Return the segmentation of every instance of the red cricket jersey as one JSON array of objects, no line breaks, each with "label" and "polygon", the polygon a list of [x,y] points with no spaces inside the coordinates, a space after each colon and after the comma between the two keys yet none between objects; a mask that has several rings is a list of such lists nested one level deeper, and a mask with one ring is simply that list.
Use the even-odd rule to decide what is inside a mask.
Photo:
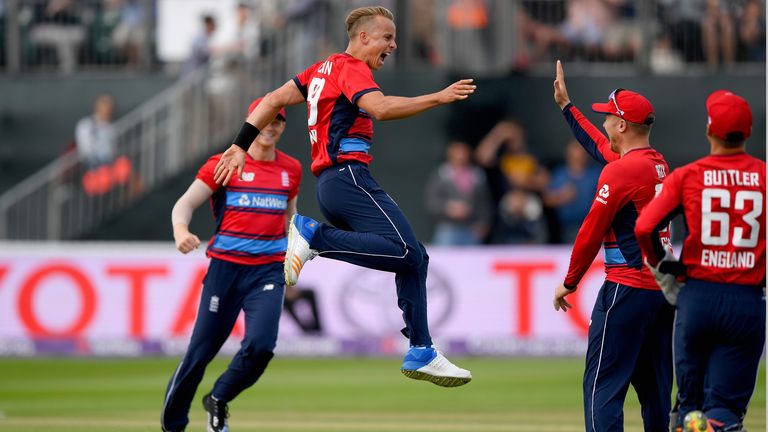
[{"label": "red cricket jersey", "polygon": [[663,183],[663,188],[658,197],[644,209],[637,223],[637,234],[642,248],[651,263],[655,264],[662,258],[653,240],[653,232],[682,211],[688,231],[680,257],[688,277],[711,282],[750,285],[764,285],[766,267],[765,244],[765,192],[766,166],[765,162],[743,153],[731,155],[711,155],[675,170]]},{"label": "red cricket jersey", "polygon": [[256,265],[283,261],[287,246],[286,231],[286,211],[290,200],[297,196],[301,179],[301,165],[297,160],[280,151],[276,151],[276,159],[272,161],[258,161],[247,155],[242,177],[234,176],[225,188],[213,181],[213,171],[222,154],[212,156],[199,171],[196,178],[204,182],[214,191],[210,201],[216,224],[216,230],[207,247],[207,256],[239,264]]},{"label": "red cricket jersey", "polygon": [[[641,251],[634,233],[635,223],[639,213],[654,197],[668,171],[668,166],[662,155],[650,147],[629,151],[622,157],[610,150],[610,141],[593,126],[574,105],[570,104],[562,110],[578,141],[596,161],[604,165],[593,204],[580,229],[573,248],[568,272],[564,282],[568,286],[577,286],[603,244],[606,280],[636,288],[655,290],[659,289],[649,269],[644,266]],[[669,230],[664,230],[658,234],[665,247],[669,247]]]},{"label": "red cricket jersey", "polygon": [[372,158],[368,151],[372,145],[373,125],[371,116],[355,104],[363,94],[380,90],[375,82],[371,71],[365,63],[346,53],[337,53],[311,66],[294,78],[294,82],[307,101],[308,115],[308,127],[311,145],[312,169],[313,174],[317,175],[328,167],[348,161],[356,161],[369,164]]}]

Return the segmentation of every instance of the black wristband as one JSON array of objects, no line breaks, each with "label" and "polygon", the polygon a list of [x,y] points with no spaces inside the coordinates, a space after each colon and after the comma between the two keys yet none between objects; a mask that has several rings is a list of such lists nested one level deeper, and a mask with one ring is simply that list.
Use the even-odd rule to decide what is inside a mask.
[{"label": "black wristband", "polygon": [[256,138],[260,132],[260,130],[254,126],[247,122],[244,123],[235,139],[233,143],[241,148],[247,152],[249,148],[252,143]]},{"label": "black wristband", "polygon": [[577,287],[576,285],[569,285],[564,282],[563,285],[565,288],[571,291],[575,291]]}]

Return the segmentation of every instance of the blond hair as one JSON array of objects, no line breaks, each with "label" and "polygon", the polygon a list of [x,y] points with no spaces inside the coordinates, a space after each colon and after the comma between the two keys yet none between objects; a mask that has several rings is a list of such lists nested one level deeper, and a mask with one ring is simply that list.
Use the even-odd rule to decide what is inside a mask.
[{"label": "blond hair", "polygon": [[391,11],[381,6],[372,6],[370,7],[361,7],[353,10],[347,15],[346,22],[347,33],[350,39],[353,39],[359,30],[359,28],[377,16],[382,16],[394,22],[394,17]]}]

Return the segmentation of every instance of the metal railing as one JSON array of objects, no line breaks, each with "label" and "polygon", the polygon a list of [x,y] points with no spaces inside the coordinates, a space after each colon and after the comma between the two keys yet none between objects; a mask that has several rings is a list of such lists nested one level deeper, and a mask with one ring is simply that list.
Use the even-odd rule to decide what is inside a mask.
[{"label": "metal railing", "polygon": [[206,155],[223,150],[245,115],[244,109],[255,92],[256,81],[239,79],[246,74],[229,77],[233,81],[227,91],[222,92],[215,84],[217,77],[206,70],[200,70],[178,82],[117,121],[115,125],[118,155],[114,163],[88,168],[73,151],[62,156],[0,196],[0,238],[18,240],[61,240],[78,238],[103,221],[125,209],[163,183],[168,178],[178,173]]}]

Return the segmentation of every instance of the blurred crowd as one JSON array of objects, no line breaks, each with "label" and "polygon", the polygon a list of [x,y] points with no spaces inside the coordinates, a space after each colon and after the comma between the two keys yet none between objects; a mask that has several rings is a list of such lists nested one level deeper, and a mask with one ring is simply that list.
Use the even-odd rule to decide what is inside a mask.
[{"label": "blurred crowd", "polygon": [[591,161],[579,143],[573,140],[563,144],[564,151],[562,159],[552,164],[544,164],[527,149],[525,125],[513,118],[499,121],[476,145],[458,140],[451,141],[446,148],[445,161],[431,174],[425,194],[425,201],[428,212],[437,223],[432,243],[439,245],[518,244],[551,243],[572,243],[591,205],[601,168]]},{"label": "blurred crowd", "polygon": [[[649,53],[652,69],[662,72],[680,70],[685,62],[705,62],[709,65],[731,64],[737,61],[752,62],[765,60],[765,21],[764,2],[760,0],[661,0],[651,1],[611,0],[524,1],[520,23],[525,51],[532,59],[539,60],[553,52],[559,53],[559,58],[582,58],[601,61],[635,60],[643,46],[643,31],[653,38]],[[637,19],[644,14],[653,20],[647,22]]]},{"label": "blurred crowd", "polygon": [[[83,65],[124,65],[133,68],[140,63],[142,55],[148,55],[149,51],[145,46],[151,32],[149,17],[153,7],[153,0],[1,0],[0,8],[0,45],[2,52],[0,59],[3,63],[8,62],[8,42],[15,41],[20,61],[26,66],[53,69],[70,74]],[[12,10],[16,18],[7,16]],[[16,30],[12,33],[7,29],[12,26]]]},{"label": "blurred crowd", "polygon": [[[426,0],[412,1],[378,0],[380,4],[393,10],[398,20],[398,42],[401,50],[394,63],[412,66],[440,67],[478,73],[523,71],[536,64],[548,64],[554,57],[570,61],[643,63],[656,73],[680,72],[687,63],[700,63],[715,67],[732,65],[737,62],[765,62],[765,0]],[[69,74],[82,66],[109,65],[153,67],[162,61],[156,55],[156,14],[159,0],[0,0],[0,67],[8,61],[9,26],[13,25],[21,63],[28,67],[50,67]],[[340,25],[346,11],[369,2],[357,0],[244,0],[237,2],[238,26],[237,45],[207,46],[216,29],[217,16],[205,16],[206,36],[190,42],[193,51],[183,70],[216,56],[239,51],[250,60],[275,54],[277,45],[287,70],[295,71],[332,51],[344,48],[344,35]],[[7,13],[14,13],[18,19],[10,20]]]}]

